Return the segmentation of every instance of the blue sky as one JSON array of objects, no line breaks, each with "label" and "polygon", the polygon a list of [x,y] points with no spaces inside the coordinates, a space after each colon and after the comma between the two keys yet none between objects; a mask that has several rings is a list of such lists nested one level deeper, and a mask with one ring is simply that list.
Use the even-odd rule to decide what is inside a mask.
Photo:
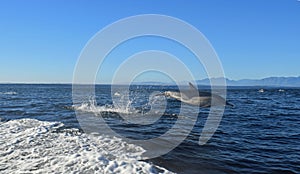
[{"label": "blue sky", "polygon": [[[260,78],[272,76],[299,76],[300,54],[300,2],[296,0],[259,0],[243,1],[233,0],[229,1],[221,0],[208,1],[148,0],[131,0],[89,1],[79,0],[75,1],[67,0],[28,0],[24,1],[6,0],[0,2],[0,82],[44,82],[55,83],[72,82],[73,73],[79,54],[91,37],[104,27],[120,19],[134,15],[147,14],[160,14],[172,16],[188,22],[204,34],[216,51],[222,63],[225,74],[229,79]],[[205,73],[200,67],[198,72],[197,67],[193,66],[193,62],[188,60],[189,53],[184,51],[178,52],[177,46],[164,46],[169,42],[152,38],[146,38],[136,42],[140,47],[130,47],[130,41],[126,50],[133,48],[125,53],[121,51],[112,54],[111,58],[108,58],[104,69],[100,70],[98,76],[105,82],[113,71],[118,60],[135,52],[147,49],[160,49],[172,53],[182,55],[182,61],[186,62],[199,79],[205,77]],[[146,40],[148,44],[142,45]]]}]

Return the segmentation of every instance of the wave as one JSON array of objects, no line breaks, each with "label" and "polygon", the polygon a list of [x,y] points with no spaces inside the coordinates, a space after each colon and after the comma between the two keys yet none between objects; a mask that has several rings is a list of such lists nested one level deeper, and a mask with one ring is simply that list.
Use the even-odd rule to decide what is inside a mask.
[{"label": "wave", "polygon": [[64,123],[56,122],[50,122],[40,121],[33,119],[21,119],[19,120],[13,120],[6,122],[0,122],[0,173],[75,173],[162,173],[173,173],[163,168],[143,161],[141,161],[141,155],[146,151],[142,148],[133,144],[129,144],[116,137],[109,137],[93,134],[86,134],[81,132],[77,129],[62,129]]},{"label": "wave", "polygon": [[0,95],[17,95],[18,93],[13,91],[10,91],[6,92],[0,92]]}]

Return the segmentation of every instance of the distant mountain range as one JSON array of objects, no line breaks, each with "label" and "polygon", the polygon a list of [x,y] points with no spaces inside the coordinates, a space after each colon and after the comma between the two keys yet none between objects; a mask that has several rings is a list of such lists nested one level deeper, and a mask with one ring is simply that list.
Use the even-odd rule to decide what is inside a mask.
[{"label": "distant mountain range", "polygon": [[[260,79],[249,79],[233,80],[226,78],[225,78],[227,86],[265,86],[284,87],[300,87],[300,76],[298,77],[271,77]],[[196,80],[197,85],[210,85],[210,81],[212,81],[217,85],[221,85],[224,78],[213,78],[209,79],[207,78],[200,80]],[[177,85],[174,83],[152,82],[137,82],[133,84],[153,85]],[[187,85],[189,81],[183,81],[178,83],[181,85]]]},{"label": "distant mountain range", "polygon": [[[235,80],[225,79],[226,81],[227,86],[280,86],[285,87],[283,86],[290,87],[300,87],[300,76],[298,77],[271,77],[260,79],[249,79]],[[208,80],[210,79],[197,80],[196,83],[199,85],[210,85],[210,80],[215,81],[213,82],[216,84],[221,84],[222,80],[225,80],[222,78],[211,78],[213,79]]]}]

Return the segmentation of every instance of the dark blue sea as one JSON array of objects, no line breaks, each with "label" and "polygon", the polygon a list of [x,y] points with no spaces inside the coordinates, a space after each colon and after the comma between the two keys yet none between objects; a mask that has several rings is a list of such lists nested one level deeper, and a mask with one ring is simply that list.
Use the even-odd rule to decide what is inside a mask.
[{"label": "dark blue sea", "polygon": [[[131,86],[127,103],[117,107],[112,100],[112,95],[122,101],[124,94],[121,86],[119,91],[112,93],[110,85],[96,85],[95,96],[88,96],[90,102],[72,103],[72,85],[26,84],[0,84],[0,173],[155,173],[193,173],[197,174],[206,173],[300,173],[300,88],[250,87],[227,87],[227,101],[232,103],[235,107],[226,107],[218,129],[210,140],[204,145],[199,145],[199,137],[209,113],[209,108],[196,108],[191,106],[187,107],[190,113],[196,113],[196,123],[187,137],[180,145],[166,154],[152,159],[141,158],[146,150],[121,138],[108,135],[104,132],[89,133],[82,128],[75,112],[79,112],[86,117],[82,120],[88,120],[91,127],[97,127],[97,121],[101,116],[111,129],[124,137],[132,139],[145,140],[158,137],[171,128],[179,118],[185,118],[179,113],[180,101],[173,99],[168,99],[163,113],[155,123],[141,125],[126,122],[120,115],[120,113],[146,120],[156,113],[146,114],[160,99],[150,101],[149,96],[155,91],[161,92],[179,90],[173,86],[159,86],[139,85]],[[203,87],[203,91],[209,91],[209,87]],[[168,143],[172,143],[171,137]],[[182,129],[186,128],[182,124]]]}]

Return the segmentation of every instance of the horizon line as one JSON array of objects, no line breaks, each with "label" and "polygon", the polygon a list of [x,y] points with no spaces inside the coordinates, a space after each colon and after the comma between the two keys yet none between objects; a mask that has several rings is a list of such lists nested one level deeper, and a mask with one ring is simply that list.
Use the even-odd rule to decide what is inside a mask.
[{"label": "horizon line", "polygon": [[[82,83],[64,82],[35,82],[37,81],[31,82],[1,82],[0,80],[0,84],[89,84],[87,83]],[[237,81],[242,80],[262,80],[268,78],[300,78],[300,75],[296,76],[271,76],[260,78],[249,78],[233,79],[226,77],[223,77],[226,79],[229,80]],[[146,81],[132,82],[135,83],[145,83],[149,82],[158,83],[173,83],[173,82],[169,82],[155,81],[151,80],[153,81]],[[194,81],[210,79],[217,79],[224,78],[222,77],[214,77],[210,78],[206,78],[194,80]],[[106,82],[102,83],[96,82],[91,84],[107,85],[111,85],[111,84]],[[128,84],[133,83],[131,82],[121,82],[115,85],[121,84],[119,85]],[[178,83],[183,82],[188,80],[183,80],[179,82],[174,82],[176,83]]]}]

